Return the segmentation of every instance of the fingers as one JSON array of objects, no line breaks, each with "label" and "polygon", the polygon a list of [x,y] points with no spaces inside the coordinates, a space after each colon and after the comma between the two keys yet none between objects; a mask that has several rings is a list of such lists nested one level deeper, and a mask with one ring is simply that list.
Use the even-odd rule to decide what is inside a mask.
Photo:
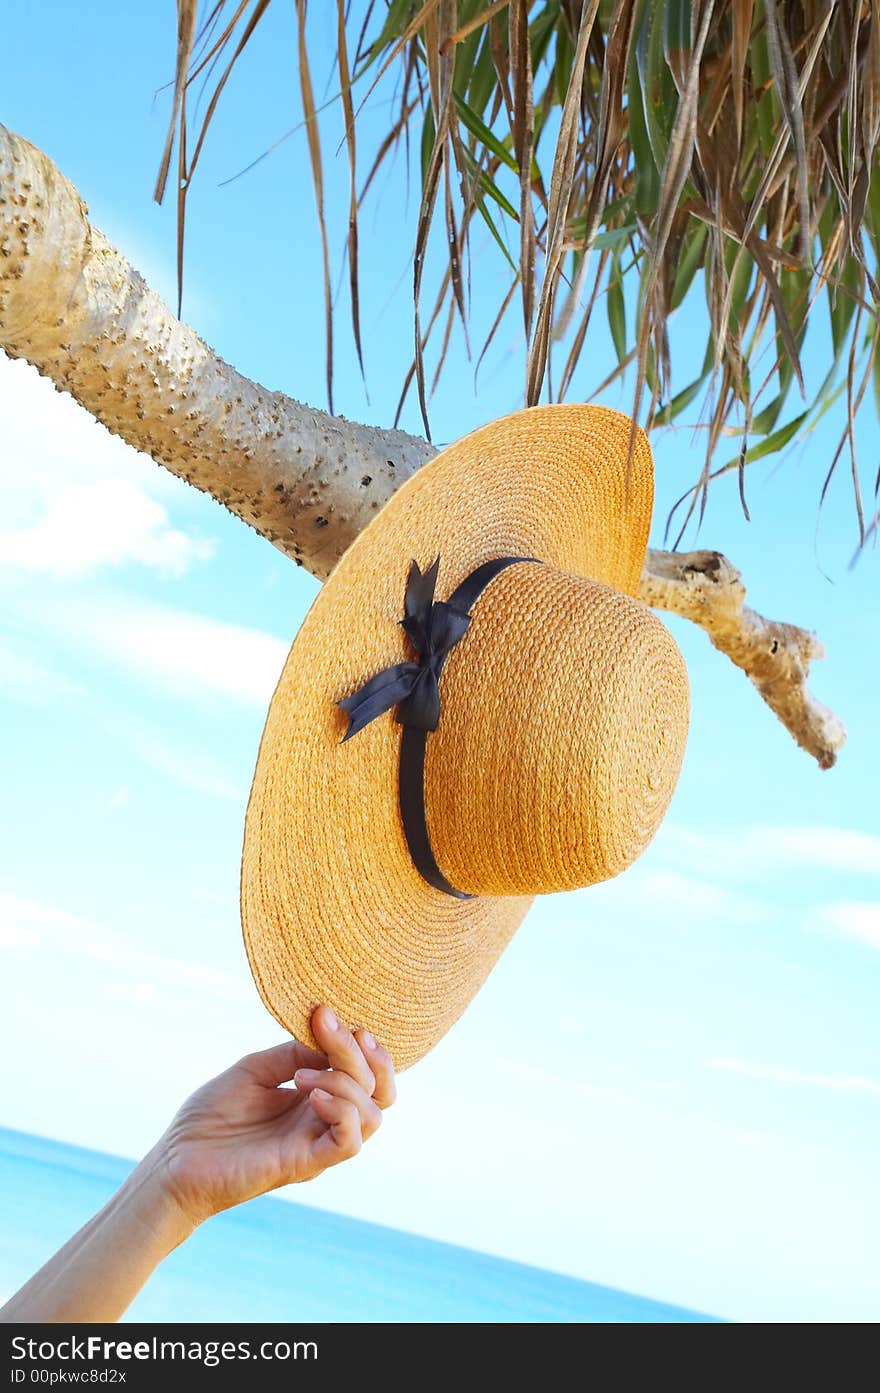
[{"label": "fingers", "polygon": [[236,1067],[245,1070],[260,1084],[267,1087],[276,1087],[293,1079],[297,1070],[301,1068],[326,1069],[329,1061],[326,1056],[294,1040],[288,1040],[276,1046],[250,1054],[241,1059]]},{"label": "fingers", "polygon": [[295,1040],[289,1040],[268,1049],[250,1054],[241,1059],[235,1067],[244,1070],[263,1087],[276,1087],[291,1080],[299,1069],[322,1070],[329,1068],[347,1074],[384,1110],[396,1100],[396,1087],[393,1061],[387,1049],[377,1043],[366,1029],[360,1029],[353,1034],[327,1006],[319,1006],[312,1016],[312,1028],[323,1051],[315,1050]]},{"label": "fingers", "polygon": [[371,1069],[375,1079],[375,1087],[372,1095],[375,1102],[382,1109],[388,1108],[395,1102],[397,1094],[394,1065],[390,1052],[383,1046],[378,1044],[368,1030],[362,1029],[355,1032],[355,1038]]},{"label": "fingers", "polygon": [[348,1074],[336,1071],[330,1072],[311,1069],[297,1070],[295,1077],[297,1089],[313,1094],[317,1090],[353,1104],[358,1113],[360,1137],[365,1141],[375,1133],[383,1120],[379,1105]]},{"label": "fingers", "polygon": [[315,1038],[333,1069],[346,1073],[358,1083],[371,1096],[376,1086],[375,1076],[360,1046],[348,1028],[340,1021],[329,1007],[322,1005],[312,1014],[311,1023]]},{"label": "fingers", "polygon": [[323,1168],[351,1158],[359,1153],[362,1143],[360,1114],[355,1104],[322,1088],[316,1088],[311,1092],[310,1103],[318,1117],[329,1127],[314,1143],[314,1158]]}]

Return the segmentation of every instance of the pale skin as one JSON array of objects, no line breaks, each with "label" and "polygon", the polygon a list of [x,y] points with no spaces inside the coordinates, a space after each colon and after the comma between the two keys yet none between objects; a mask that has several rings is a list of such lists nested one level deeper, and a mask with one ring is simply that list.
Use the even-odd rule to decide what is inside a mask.
[{"label": "pale skin", "polygon": [[104,1207],[0,1309],[0,1322],[112,1322],[119,1318],[160,1262],[210,1216],[281,1186],[313,1179],[331,1166],[355,1156],[379,1127],[383,1110],[395,1102],[396,1088],[391,1055],[364,1030],[351,1031],[324,1005],[311,1018],[318,1051],[292,1041],[247,1056],[194,1093],[182,1106],[161,1138]]}]

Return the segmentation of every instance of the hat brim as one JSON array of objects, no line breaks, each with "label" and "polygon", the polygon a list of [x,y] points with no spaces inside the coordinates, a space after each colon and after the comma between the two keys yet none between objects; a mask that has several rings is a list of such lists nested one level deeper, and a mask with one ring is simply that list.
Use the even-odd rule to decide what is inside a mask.
[{"label": "hat brim", "polygon": [[389,712],[341,746],[347,722],[337,703],[380,670],[408,656],[400,622],[407,571],[412,558],[424,565],[441,556],[438,598],[443,598],[482,561],[502,555],[528,556],[635,594],[643,566],[653,501],[653,471],[648,440],[637,430],[632,451],[630,418],[600,407],[559,405],[518,412],[472,433],[444,451],[406,481],[346,552],[318,595],[293,644],[270,706],[247,811],[242,865],[241,908],[245,947],[256,984],[267,1009],[298,1039],[314,1044],[309,1019],[317,1003],[326,1002],[350,1026],[367,1028],[390,1049],[398,1070],[415,1063],[447,1032],[477,992],[532,904],[530,897],[482,897],[460,901],[430,887],[413,867],[404,837],[397,802],[400,727]]}]

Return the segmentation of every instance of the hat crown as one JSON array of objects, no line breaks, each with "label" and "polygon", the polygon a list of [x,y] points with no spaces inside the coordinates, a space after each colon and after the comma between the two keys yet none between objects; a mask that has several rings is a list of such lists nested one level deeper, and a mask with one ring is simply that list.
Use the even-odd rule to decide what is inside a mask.
[{"label": "hat crown", "polygon": [[669,805],[682,762],[688,725],[689,695],[685,662],[667,629],[644,605],[609,586],[544,565],[513,566],[494,580],[474,606],[469,631],[449,657],[442,680],[442,717],[428,744],[425,778],[425,804],[432,846],[440,868],[454,886],[474,895],[526,896],[586,886],[613,877],[630,865],[649,843]]}]

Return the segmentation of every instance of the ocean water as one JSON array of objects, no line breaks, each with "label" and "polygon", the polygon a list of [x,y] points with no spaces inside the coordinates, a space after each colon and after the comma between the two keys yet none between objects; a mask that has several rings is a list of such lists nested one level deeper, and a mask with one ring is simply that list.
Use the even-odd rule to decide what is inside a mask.
[{"label": "ocean water", "polygon": [[[263,1198],[215,1217],[165,1261],[129,1310],[128,1318],[150,1321],[531,1322],[699,1322],[708,1317],[525,1265],[277,1199]],[[110,1196],[131,1167],[131,1161],[0,1128],[0,1305]]]}]

